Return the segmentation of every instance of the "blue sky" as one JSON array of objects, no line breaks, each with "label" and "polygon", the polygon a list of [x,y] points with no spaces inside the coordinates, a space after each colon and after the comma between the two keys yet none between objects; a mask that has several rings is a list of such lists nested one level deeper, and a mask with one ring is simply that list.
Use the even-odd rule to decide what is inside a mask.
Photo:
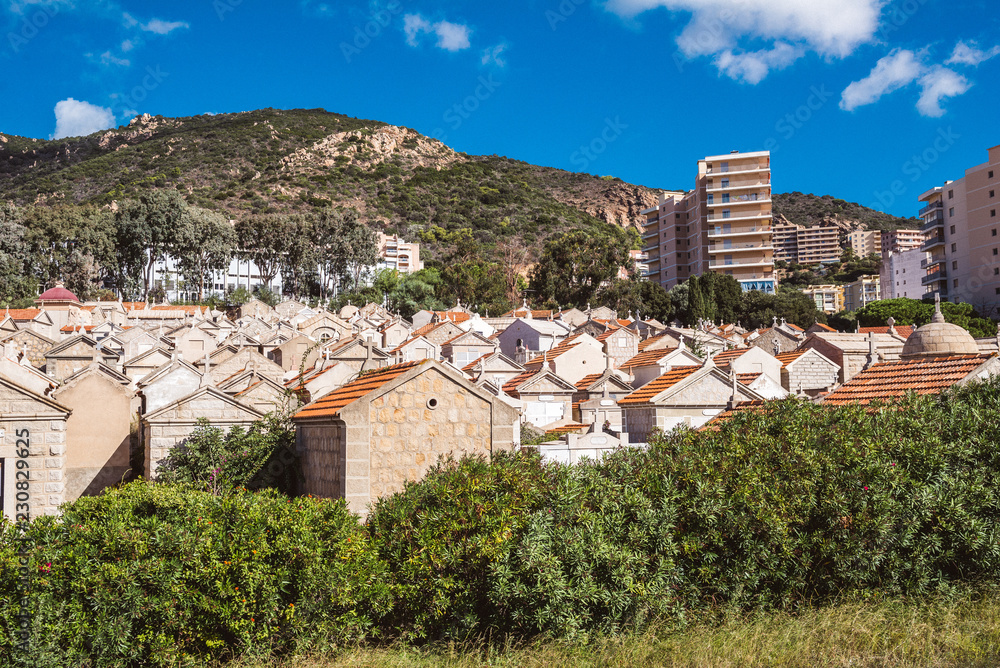
[{"label": "blue sky", "polygon": [[496,3],[425,0],[332,1],[192,0],[141,3],[122,0],[0,0],[0,132],[42,138],[77,134],[126,123],[136,112],[180,116],[261,108],[316,108],[408,126],[470,154],[498,154],[538,164],[604,175],[658,188],[692,188],[697,159],[712,154],[771,149],[773,190],[829,194],[901,215],[915,214],[917,194],[986,160],[986,148],[1000,143],[1000,11],[995,0],[535,0]]}]

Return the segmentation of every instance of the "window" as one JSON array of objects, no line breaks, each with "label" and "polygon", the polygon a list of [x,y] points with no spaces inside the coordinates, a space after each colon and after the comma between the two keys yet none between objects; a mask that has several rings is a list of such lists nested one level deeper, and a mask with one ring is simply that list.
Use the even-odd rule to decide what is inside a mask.
[{"label": "window", "polygon": [[721,187],[726,188],[728,188],[730,183],[728,178],[723,178],[721,181]]},{"label": "window", "polygon": [[725,208],[722,212],[722,216],[725,220],[725,218],[730,218],[731,216],[731,210]]},{"label": "window", "polygon": [[958,279],[954,279],[953,282],[953,287],[957,288],[958,286]]},{"label": "window", "polygon": [[957,252],[957,245],[956,243],[952,243],[951,246],[951,252]]},{"label": "window", "polygon": [[953,261],[952,264],[952,268],[953,270],[957,270],[958,268],[958,263],[957,261]]},{"label": "window", "polygon": [[1000,275],[1000,268],[994,268],[994,275]]},{"label": "window", "polygon": [[952,225],[950,227],[950,234],[953,235],[956,233],[956,226]]},{"label": "window", "polygon": [[994,256],[998,255],[998,249],[996,248],[993,249],[993,254]]},{"label": "window", "polygon": [[729,170],[729,162],[725,161],[721,163],[720,167],[720,171],[723,172],[728,172]]},{"label": "window", "polygon": [[948,193],[948,199],[953,199],[954,192],[953,190],[949,190]]},{"label": "window", "polygon": [[[996,210],[994,209],[993,208],[990,212],[990,216],[992,217],[996,217]],[[994,229],[994,235],[996,231]]]},{"label": "window", "polygon": [[950,207],[952,208],[949,208],[949,217],[953,217],[954,215],[954,207]]},{"label": "window", "polygon": [[994,174],[994,173],[992,170],[988,172],[988,178],[993,178]]},{"label": "window", "polygon": [[989,197],[992,198],[995,196],[995,192],[994,190],[990,190],[989,193]]}]

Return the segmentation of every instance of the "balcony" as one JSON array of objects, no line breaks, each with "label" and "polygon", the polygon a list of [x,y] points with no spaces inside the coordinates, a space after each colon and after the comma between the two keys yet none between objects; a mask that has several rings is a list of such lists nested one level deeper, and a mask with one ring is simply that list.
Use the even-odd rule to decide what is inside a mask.
[{"label": "balcony", "polygon": [[[772,212],[761,212],[750,215],[731,216],[727,218],[720,215],[708,215],[707,220],[711,222],[722,221],[729,221],[758,220],[763,218],[770,219],[772,216]],[[722,205],[713,205],[714,208]]]},{"label": "balcony", "polygon": [[944,245],[945,243],[943,236],[936,236],[936,235],[926,239],[920,246],[920,250],[926,252],[938,246]]},{"label": "balcony", "polygon": [[706,186],[706,192],[713,192],[730,191],[736,189],[744,189],[766,187],[764,186],[770,187],[770,181],[750,180],[743,181],[731,182],[727,186],[723,186],[720,184],[714,184],[710,186]]},{"label": "balcony", "polygon": [[773,260],[762,259],[755,261],[722,261],[710,262],[709,267],[712,269],[728,269],[773,267]]},{"label": "balcony", "polygon": [[937,210],[931,217],[924,221],[921,227],[921,231],[925,233],[937,227],[943,227],[944,223],[944,219],[943,212]]},{"label": "balcony", "polygon": [[[731,237],[745,235],[754,235],[771,234],[771,226],[756,226],[748,228],[733,228],[727,231],[722,226],[717,226],[708,232],[708,239]],[[730,218],[725,220],[734,220]]]},{"label": "balcony", "polygon": [[720,200],[710,196],[707,202],[707,206],[713,206],[738,205],[756,203],[772,203],[769,193],[751,193],[748,194],[728,196],[728,200],[724,195]]},{"label": "balcony", "polygon": [[641,235],[641,239],[646,239],[654,237],[658,235],[660,230],[656,229],[658,230],[653,230],[645,233]]},{"label": "balcony", "polygon": [[947,258],[939,256],[924,259],[921,261],[920,266],[922,269],[926,269],[928,267],[945,262]]},{"label": "balcony", "polygon": [[769,243],[742,243],[729,245],[721,244],[710,245],[707,252],[717,254],[735,251],[736,252],[752,250],[767,251],[773,251],[773,246]]},{"label": "balcony", "polygon": [[921,281],[922,285],[927,285],[941,280],[947,278],[946,270],[942,265],[939,268],[928,273],[922,277]]},{"label": "balcony", "polygon": [[646,253],[658,249],[659,245],[660,244],[655,244],[641,248],[641,252]]},{"label": "balcony", "polygon": [[928,213],[936,209],[940,209],[943,210],[943,201],[939,200],[929,204],[923,208],[918,212],[918,217],[922,217]]},{"label": "balcony", "polygon": [[769,164],[748,165],[734,165],[726,170],[711,168],[706,168],[706,174],[715,176],[720,175],[745,174],[755,173],[763,171],[769,172],[770,168]]}]

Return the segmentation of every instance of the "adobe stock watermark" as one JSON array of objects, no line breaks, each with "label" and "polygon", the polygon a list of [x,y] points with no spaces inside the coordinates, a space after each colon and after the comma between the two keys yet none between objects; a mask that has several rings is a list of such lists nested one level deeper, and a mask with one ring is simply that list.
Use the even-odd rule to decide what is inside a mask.
[{"label": "adobe stock watermark", "polygon": [[212,0],[212,6],[219,21],[224,21],[227,15],[235,10],[235,8],[242,4],[243,0]]},{"label": "adobe stock watermark", "polygon": [[566,21],[576,12],[579,7],[587,2],[587,0],[561,0],[555,10],[551,9],[547,10],[544,15],[548,24],[553,31],[557,29],[558,25]]},{"label": "adobe stock watermark", "polygon": [[[908,176],[910,184],[916,182],[962,137],[949,126],[945,128],[938,128],[936,135],[929,145],[920,152],[914,154],[900,166],[900,170],[904,176]],[[870,208],[884,212],[906,193],[909,186],[903,179],[896,179],[889,183],[887,189],[874,191],[873,195],[876,201],[868,206]]]},{"label": "adobe stock watermark", "polygon": [[[442,115],[442,121],[453,131],[458,130],[466,120],[470,118],[494,93],[503,83],[494,79],[493,74],[480,76],[471,94],[446,109]],[[431,136],[439,141],[446,142],[447,136],[445,128],[439,127],[433,131]]]},{"label": "adobe stock watermark", "polygon": [[354,26],[353,40],[349,42],[343,41],[338,45],[346,61],[349,65],[353,58],[358,55],[371,44],[374,39],[378,38],[391,23],[394,17],[402,13],[402,4],[396,0],[392,0],[382,9],[371,14],[368,21],[361,25]]},{"label": "adobe stock watermark", "polygon": [[606,118],[604,126],[595,138],[586,144],[581,146],[570,155],[570,163],[581,172],[585,172],[594,161],[607,150],[609,145],[619,138],[629,126],[621,122],[620,117],[616,116],[614,119]]},{"label": "adobe stock watermark", "polygon": [[23,17],[20,25],[14,30],[7,32],[7,42],[11,50],[16,54],[44,29],[60,11],[60,7],[58,3],[40,6],[39,9],[28,15]]},{"label": "adobe stock watermark", "polygon": [[[783,141],[791,140],[835,94],[826,88],[825,83],[818,86],[813,85],[809,89],[808,94],[803,103],[777,120],[774,126],[775,131]],[[764,141],[764,149],[774,153],[782,148],[778,137],[773,135]]]},{"label": "adobe stock watermark", "polygon": [[[32,547],[28,534],[28,529],[31,519],[30,490],[31,485],[30,454],[30,430],[18,428],[15,432],[15,510],[14,517],[18,531],[18,560],[19,584],[18,611],[16,616],[15,647],[27,666],[27,659],[30,655],[31,607],[30,596],[31,574],[30,566]],[[4,430],[0,430],[1,437]]]},{"label": "adobe stock watermark", "polygon": [[157,88],[170,74],[161,70],[161,65],[147,66],[145,75],[139,84],[135,86],[126,93],[119,93],[112,95],[112,109],[116,117],[131,115],[137,108],[138,104],[146,100],[149,94]]}]

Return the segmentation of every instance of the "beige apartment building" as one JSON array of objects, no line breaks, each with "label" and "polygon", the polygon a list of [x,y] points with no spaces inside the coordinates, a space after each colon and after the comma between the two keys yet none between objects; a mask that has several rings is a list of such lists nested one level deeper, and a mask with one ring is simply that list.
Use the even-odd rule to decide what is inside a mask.
[{"label": "beige apartment building", "polygon": [[658,282],[667,290],[690,277],[710,271],[733,276],[745,290],[775,291],[774,252],[771,237],[772,210],[771,204],[770,156],[769,151],[708,156],[699,162],[695,189],[687,192],[669,191],[662,193],[658,207],[644,210],[643,253],[647,254],[645,277]]},{"label": "beige apartment building", "polygon": [[880,300],[881,296],[880,276],[876,275],[860,276],[857,280],[844,286],[844,309],[850,312],[860,309],[872,302]]},{"label": "beige apartment building", "polygon": [[920,248],[924,241],[925,234],[924,230],[902,229],[894,230],[882,231],[880,235],[880,242],[881,254],[884,256],[891,252],[902,252],[916,248]]},{"label": "beige apartment building", "polygon": [[849,235],[849,245],[857,257],[865,257],[874,253],[881,253],[881,231],[877,230],[854,230]]},{"label": "beige apartment building", "polygon": [[782,260],[789,263],[807,265],[836,262],[840,259],[841,249],[839,238],[840,230],[835,227],[808,227],[786,223],[772,225],[772,236],[775,260]]},{"label": "beige apartment building", "polygon": [[1000,246],[1000,214],[1000,145],[988,149],[988,161],[966,170],[963,178],[930,189],[920,195],[918,200],[925,204],[919,213],[923,223],[922,230],[927,236],[921,247],[928,255],[924,262],[922,282],[929,294],[937,293],[945,300],[970,303],[984,315],[995,315],[1000,302]]},{"label": "beige apartment building", "polygon": [[401,273],[413,273],[423,269],[423,264],[420,258],[420,248],[419,243],[411,243],[403,241],[396,235],[391,236],[378,232],[379,260],[378,269],[384,268],[397,270]]},{"label": "beige apartment building", "polygon": [[809,296],[814,300],[817,309],[827,313],[837,313],[844,310],[845,304],[845,291],[844,286],[840,285],[827,284],[825,285],[817,285],[802,289],[803,293]]}]

